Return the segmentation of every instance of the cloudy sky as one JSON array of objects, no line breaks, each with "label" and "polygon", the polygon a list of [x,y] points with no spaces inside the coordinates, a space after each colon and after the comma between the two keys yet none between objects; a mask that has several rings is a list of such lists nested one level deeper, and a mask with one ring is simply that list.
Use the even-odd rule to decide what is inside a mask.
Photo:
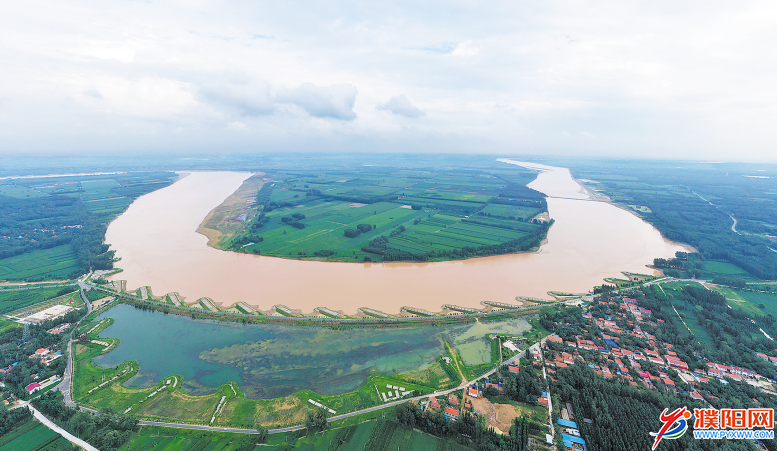
[{"label": "cloudy sky", "polygon": [[456,152],[752,160],[776,160],[777,104],[777,6],[776,2],[644,1],[366,2],[323,1],[315,2],[170,0],[158,1],[28,1],[4,3],[0,20],[0,153],[131,152]]}]

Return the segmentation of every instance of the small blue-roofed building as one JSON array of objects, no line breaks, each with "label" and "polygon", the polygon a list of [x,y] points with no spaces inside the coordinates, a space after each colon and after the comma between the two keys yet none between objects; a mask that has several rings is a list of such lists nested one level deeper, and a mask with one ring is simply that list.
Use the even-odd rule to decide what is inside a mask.
[{"label": "small blue-roofed building", "polygon": [[608,338],[605,338],[604,341],[612,348],[619,348],[618,344],[613,340]]},{"label": "small blue-roofed building", "polygon": [[582,446],[584,451],[588,451],[585,441],[580,437],[578,437],[566,434],[562,434],[562,438],[563,444],[569,448],[573,448],[573,444],[578,444]]},{"label": "small blue-roofed building", "polygon": [[574,421],[562,419],[558,419],[557,422],[560,426],[567,427],[574,429],[578,429],[577,425]]}]

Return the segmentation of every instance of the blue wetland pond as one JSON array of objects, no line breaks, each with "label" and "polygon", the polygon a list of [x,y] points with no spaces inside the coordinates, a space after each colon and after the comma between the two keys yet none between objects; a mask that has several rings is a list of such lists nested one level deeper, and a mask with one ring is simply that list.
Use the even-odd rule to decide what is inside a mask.
[{"label": "blue wetland pond", "polygon": [[95,359],[95,363],[103,367],[115,366],[125,361],[134,360],[140,362],[140,372],[125,384],[131,387],[144,387],[153,385],[166,376],[177,374],[184,375],[184,391],[194,394],[212,393],[221,384],[236,380],[247,397],[258,399],[282,397],[307,388],[325,395],[333,395],[353,390],[362,385],[371,373],[392,374],[421,370],[435,363],[437,356],[445,354],[443,336],[459,349],[466,365],[486,364],[490,358],[490,345],[485,334],[492,332],[520,334],[531,328],[524,318],[485,323],[476,322],[439,326],[333,329],[313,326],[245,325],[191,319],[187,317],[137,309],[128,305],[121,304],[100,315],[97,320],[110,317],[116,321],[100,335],[120,339],[121,343],[112,351]]}]

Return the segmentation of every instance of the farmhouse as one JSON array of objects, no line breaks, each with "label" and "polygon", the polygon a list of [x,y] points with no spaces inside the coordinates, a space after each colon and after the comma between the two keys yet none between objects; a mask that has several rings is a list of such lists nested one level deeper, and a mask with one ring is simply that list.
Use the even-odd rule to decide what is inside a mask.
[{"label": "farmhouse", "polygon": [[477,388],[469,385],[467,393],[469,397],[477,398],[479,397],[479,393]]},{"label": "farmhouse", "polygon": [[452,420],[456,420],[458,417],[460,412],[459,410],[449,406],[445,406],[444,413],[446,417]]}]

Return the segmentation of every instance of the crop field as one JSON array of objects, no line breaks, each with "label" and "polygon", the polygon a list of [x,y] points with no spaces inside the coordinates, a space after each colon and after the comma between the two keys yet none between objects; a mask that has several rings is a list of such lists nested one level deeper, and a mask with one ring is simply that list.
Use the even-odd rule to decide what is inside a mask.
[{"label": "crop field", "polygon": [[699,320],[695,313],[695,309],[687,303],[679,300],[674,300],[674,305],[681,317],[690,329],[693,334],[701,343],[712,346],[713,342],[712,338],[699,322]]},{"label": "crop field", "polygon": [[45,197],[47,195],[40,192],[23,186],[19,186],[15,184],[0,184],[0,195],[5,196],[22,199],[29,198],[41,197]]},{"label": "crop field", "polygon": [[750,278],[751,276],[745,271],[733,264],[727,262],[713,261],[704,261],[702,269],[702,276],[710,278],[720,275],[721,276],[732,276]]},{"label": "crop field", "polygon": [[4,220],[0,226],[0,272],[0,280],[24,280],[63,279],[88,272],[89,268],[103,269],[111,267],[110,256],[102,245],[106,224],[126,209],[135,198],[152,191],[169,185],[178,176],[170,172],[147,172],[139,173],[62,176],[0,180],[0,215]]},{"label": "crop field", "polygon": [[57,433],[34,420],[30,420],[5,435],[0,437],[0,451],[69,451],[74,448],[69,442]]},{"label": "crop field", "polygon": [[719,292],[725,296],[729,304],[732,308],[741,310],[753,316],[763,316],[769,314],[777,316],[777,293],[727,288],[729,287],[715,287],[714,290]]},{"label": "crop field", "polygon": [[[127,451],[232,451],[240,448],[245,444],[256,440],[247,434],[242,434],[221,432],[203,431],[146,426],[141,428],[139,432],[134,433],[128,442],[123,445],[120,450]],[[269,449],[265,446],[260,446],[254,449],[260,450]]]},{"label": "crop field", "polygon": [[41,278],[66,279],[72,272],[78,268],[75,255],[70,245],[61,245],[52,248],[39,250],[8,258],[0,259],[0,280],[7,279],[32,279]]},{"label": "crop field", "polygon": [[0,291],[0,314],[8,313],[17,310],[51,299],[56,297],[58,292],[63,289],[60,287],[55,287],[51,288],[47,288],[6,291]]},{"label": "crop field", "polygon": [[[387,450],[410,451],[444,450],[448,451],[469,450],[472,449],[458,444],[454,441],[443,439],[401,425],[393,421],[380,419],[363,422],[357,425],[335,428],[310,436],[299,438],[294,445],[294,449],[317,451],[321,450],[336,451]],[[275,449],[274,445],[261,449]]]},{"label": "crop field", "polygon": [[[473,256],[515,252],[515,243],[522,238],[539,239],[546,229],[530,220],[539,213],[546,211],[544,196],[524,185],[535,178],[536,173],[520,168],[500,168],[486,171],[460,170],[435,171],[388,168],[365,168],[351,171],[298,171],[273,173],[273,182],[263,185],[257,196],[258,213],[246,224],[245,229],[220,242],[221,247],[242,252],[301,259],[327,259],[339,261],[443,260]],[[524,245],[531,247],[532,240]]]}]

